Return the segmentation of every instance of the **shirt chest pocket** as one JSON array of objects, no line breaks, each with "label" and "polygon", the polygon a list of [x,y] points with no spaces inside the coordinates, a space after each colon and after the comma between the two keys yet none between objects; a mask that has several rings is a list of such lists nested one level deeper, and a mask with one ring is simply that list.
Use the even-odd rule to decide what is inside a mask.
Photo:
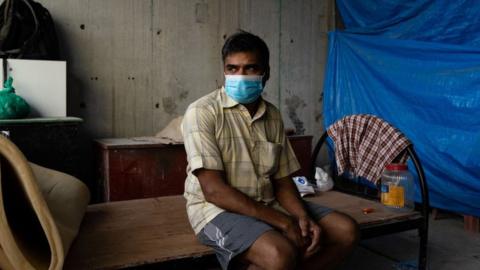
[{"label": "shirt chest pocket", "polygon": [[283,146],[281,144],[264,141],[257,141],[255,144],[255,150],[257,173],[262,176],[271,175],[275,174],[278,169],[280,157],[282,150]]}]

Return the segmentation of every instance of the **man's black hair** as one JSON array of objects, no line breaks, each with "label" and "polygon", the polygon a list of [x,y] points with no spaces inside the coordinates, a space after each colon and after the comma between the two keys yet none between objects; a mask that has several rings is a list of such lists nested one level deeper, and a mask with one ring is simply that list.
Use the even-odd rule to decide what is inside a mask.
[{"label": "man's black hair", "polygon": [[269,71],[269,50],[265,42],[259,37],[251,33],[241,30],[227,38],[222,49],[222,58],[224,63],[227,56],[233,53],[244,52],[255,52],[261,65],[263,69],[267,72]]}]

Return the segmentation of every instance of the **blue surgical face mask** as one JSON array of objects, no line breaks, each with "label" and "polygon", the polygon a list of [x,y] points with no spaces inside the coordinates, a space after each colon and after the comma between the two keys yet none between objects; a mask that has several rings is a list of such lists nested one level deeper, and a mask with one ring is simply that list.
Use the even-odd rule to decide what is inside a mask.
[{"label": "blue surgical face mask", "polygon": [[257,100],[261,95],[263,91],[263,75],[225,75],[225,90],[228,96],[239,103],[244,104],[248,104],[253,102]]}]

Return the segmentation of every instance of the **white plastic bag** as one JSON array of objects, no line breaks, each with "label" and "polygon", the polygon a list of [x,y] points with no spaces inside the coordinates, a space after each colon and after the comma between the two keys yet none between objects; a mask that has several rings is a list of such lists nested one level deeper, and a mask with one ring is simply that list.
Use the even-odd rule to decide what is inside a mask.
[{"label": "white plastic bag", "polygon": [[332,178],[328,175],[329,174],[322,169],[323,168],[317,167],[316,168],[315,178],[316,180],[316,190],[321,191],[327,191],[332,189],[334,184]]}]

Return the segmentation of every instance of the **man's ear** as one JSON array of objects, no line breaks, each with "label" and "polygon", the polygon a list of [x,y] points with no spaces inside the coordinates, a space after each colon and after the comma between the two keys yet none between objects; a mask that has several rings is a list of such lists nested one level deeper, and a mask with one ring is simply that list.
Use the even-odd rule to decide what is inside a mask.
[{"label": "man's ear", "polygon": [[263,84],[264,87],[270,76],[270,68],[271,67],[267,66],[264,73],[262,82]]}]

